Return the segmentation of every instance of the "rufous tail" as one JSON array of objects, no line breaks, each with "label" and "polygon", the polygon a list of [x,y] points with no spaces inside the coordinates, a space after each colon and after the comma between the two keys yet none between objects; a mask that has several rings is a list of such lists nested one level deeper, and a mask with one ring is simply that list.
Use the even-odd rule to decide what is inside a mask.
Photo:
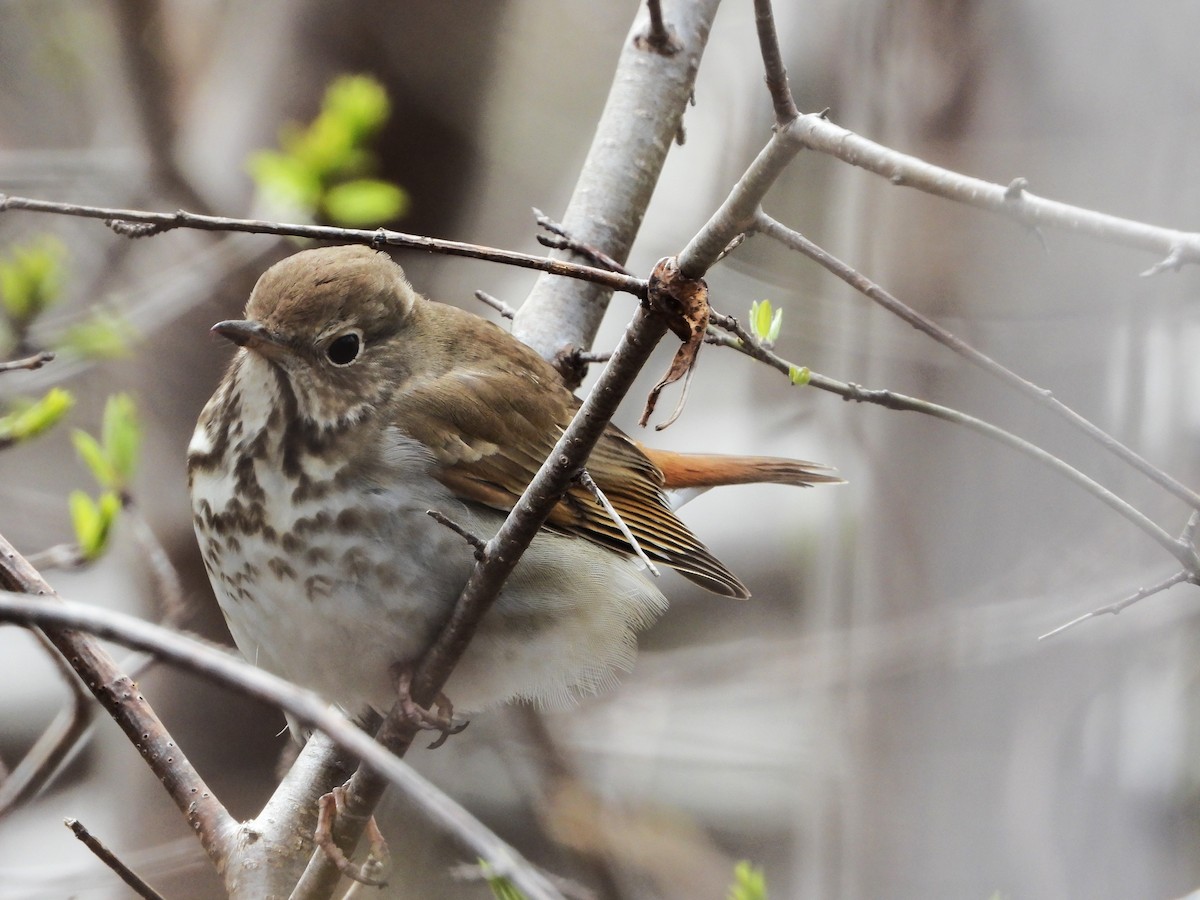
[{"label": "rufous tail", "polygon": [[776,483],[806,487],[816,484],[845,482],[830,467],[808,461],[769,457],[688,454],[643,447],[642,451],[663,472],[666,489],[706,488],[733,484]]}]

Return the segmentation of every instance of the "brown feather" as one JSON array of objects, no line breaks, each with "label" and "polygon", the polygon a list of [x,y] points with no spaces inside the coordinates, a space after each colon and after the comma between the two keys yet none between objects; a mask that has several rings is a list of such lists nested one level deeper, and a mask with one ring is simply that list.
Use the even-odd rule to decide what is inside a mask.
[{"label": "brown feather", "polygon": [[[562,385],[555,370],[538,355],[496,327],[456,308],[417,298],[408,327],[426,329],[440,341],[440,361],[407,381],[390,401],[389,418],[399,430],[429,447],[436,461],[434,476],[462,498],[506,513],[514,505],[578,409],[580,401]],[[747,598],[749,591],[674,514],[664,492],[668,488],[766,481],[794,484],[841,481],[814,463],[759,458],[692,456],[646,449],[610,425],[592,452],[586,468],[651,561],[662,562],[716,594]],[[632,549],[607,512],[584,487],[573,486],[550,514],[546,526],[628,554]]]},{"label": "brown feather", "polygon": [[639,444],[640,449],[663,474],[666,489],[705,488],[735,484],[774,483],[805,487],[821,483],[845,483],[829,467],[808,461],[769,457],[687,454],[650,448]]}]

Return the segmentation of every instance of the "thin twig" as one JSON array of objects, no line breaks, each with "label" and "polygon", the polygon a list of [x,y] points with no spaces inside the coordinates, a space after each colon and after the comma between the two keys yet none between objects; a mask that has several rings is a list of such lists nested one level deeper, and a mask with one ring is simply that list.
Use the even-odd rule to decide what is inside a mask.
[{"label": "thin twig", "polygon": [[593,495],[599,505],[604,509],[628,543],[635,554],[655,577],[661,576],[658,569],[643,551],[639,543],[617,511],[611,504],[604,493],[587,471],[583,468],[578,475],[578,482]]},{"label": "thin twig", "polygon": [[580,364],[605,363],[612,359],[612,351],[577,351],[574,355],[575,360]]},{"label": "thin twig", "polygon": [[984,371],[1049,409],[1096,443],[1193,508],[1200,509],[1200,495],[1148,461],[1059,400],[1049,391],[1027,380],[952,334],[932,320],[913,309],[847,264],[833,256],[798,232],[788,228],[759,210],[754,218],[753,229],[807,256],[885,309],[966,359]]},{"label": "thin twig", "polygon": [[774,18],[772,6],[770,0],[755,0],[755,17],[758,36],[765,72],[765,80],[772,99],[777,126],[783,126],[800,115],[791,93],[786,70],[783,64]]},{"label": "thin twig", "polygon": [[82,568],[89,562],[78,543],[60,543],[30,554],[27,559],[31,565],[42,571],[49,570],[70,571]]},{"label": "thin twig", "polygon": [[717,336],[714,342],[740,351],[770,365],[785,374],[794,383],[804,383],[855,402],[868,402],[899,411],[914,411],[963,426],[1031,457],[1082,488],[1131,522],[1155,541],[1190,571],[1200,573],[1200,560],[1194,547],[1176,539],[1130,504],[1097,482],[1052,454],[1032,443],[985,421],[951,408],[886,390],[867,389],[855,384],[841,382],[792,364],[765,348],[730,317],[713,315],[712,321],[733,331],[736,337]]},{"label": "thin twig", "polygon": [[35,370],[55,359],[55,354],[50,351],[40,351],[26,357],[10,361],[0,362],[0,373],[16,370]]},{"label": "thin twig", "polygon": [[328,226],[280,223],[197,214],[182,210],[172,213],[78,205],[0,194],[0,213],[13,210],[64,215],[118,222],[140,223],[155,226],[161,231],[183,228],[207,231],[225,231],[305,237],[320,240],[367,244],[376,247],[399,247],[484,260],[531,269],[599,284],[609,289],[630,293],[641,298],[645,298],[646,282],[642,279],[555,259],[462,242],[445,240],[381,229],[374,230],[339,228]]},{"label": "thin twig", "polygon": [[513,308],[498,298],[482,290],[475,290],[474,295],[477,299],[496,310],[502,317],[511,320],[515,318],[516,312]]},{"label": "thin twig", "polygon": [[[198,836],[207,854],[220,867],[228,858],[236,824],[171,738],[169,733],[135,685],[117,666],[109,654],[92,638],[68,627],[43,628],[44,633],[141,754]],[[60,601],[55,592],[36,570],[0,534],[0,588],[39,597],[26,603],[51,615],[61,611]]]},{"label": "thin twig", "polygon": [[437,510],[427,510],[426,514],[464,539],[475,551],[475,559],[480,560],[487,551],[486,542]]},{"label": "thin twig", "polygon": [[683,47],[673,37],[670,29],[665,23],[661,7],[661,0],[647,0],[647,5],[650,21],[649,32],[645,35],[639,36],[638,43],[648,47],[661,54],[669,56],[678,52]]},{"label": "thin twig", "polygon": [[81,823],[75,818],[65,818],[64,823],[85,846],[139,896],[151,900],[164,900],[163,896],[156,891],[114,854]]},{"label": "thin twig", "polygon": [[0,782],[0,818],[13,809],[42,790],[72,753],[81,737],[87,733],[93,720],[96,707],[71,668],[43,634],[37,636],[71,691],[71,703],[60,710],[20,761]]},{"label": "thin twig", "polygon": [[732,242],[750,227],[766,194],[803,146],[788,137],[790,130],[777,128],[776,132],[739,179],[726,198],[705,224],[692,238],[677,257],[681,271],[688,277],[702,278],[716,262],[729,252]]},{"label": "thin twig", "polygon": [[570,250],[584,257],[597,267],[628,275],[632,274],[626,267],[598,248],[590,245],[570,234],[564,225],[554,220],[535,207],[532,209],[537,225],[556,237],[552,238],[539,234],[536,239],[544,246],[554,249]]},{"label": "thin twig", "polygon": [[1181,534],[1181,541],[1190,544],[1194,544],[1198,527],[1200,527],[1200,510],[1192,512]]},{"label": "thin twig", "polygon": [[182,624],[188,615],[181,578],[165,549],[137,504],[132,498],[126,497],[123,510],[154,578],[155,593],[161,612],[160,624],[175,626]]},{"label": "thin twig", "polygon": [[1059,634],[1086,620],[1106,614],[1116,615],[1135,603],[1152,595],[1163,591],[1179,583],[1187,581],[1195,583],[1195,577],[1185,570],[1180,571],[1149,588],[1140,588],[1131,595],[1116,603],[1095,609],[1076,618],[1040,636],[1037,640],[1044,640]]}]

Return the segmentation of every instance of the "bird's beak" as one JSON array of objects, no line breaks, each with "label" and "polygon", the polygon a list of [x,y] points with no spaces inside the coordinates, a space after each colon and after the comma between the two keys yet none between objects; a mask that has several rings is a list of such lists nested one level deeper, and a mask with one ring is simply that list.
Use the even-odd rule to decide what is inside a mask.
[{"label": "bird's beak", "polygon": [[257,322],[245,320],[227,320],[216,323],[210,330],[241,347],[271,355],[273,351],[284,350],[284,344],[280,337]]}]

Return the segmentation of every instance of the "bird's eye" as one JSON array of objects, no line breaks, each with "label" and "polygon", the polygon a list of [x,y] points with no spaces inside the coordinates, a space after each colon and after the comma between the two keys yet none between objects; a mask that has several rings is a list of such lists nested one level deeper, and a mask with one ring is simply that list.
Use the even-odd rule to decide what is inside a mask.
[{"label": "bird's eye", "polygon": [[334,339],[326,349],[326,355],[330,362],[337,366],[348,366],[358,358],[361,350],[361,336],[356,332],[347,332]]}]

